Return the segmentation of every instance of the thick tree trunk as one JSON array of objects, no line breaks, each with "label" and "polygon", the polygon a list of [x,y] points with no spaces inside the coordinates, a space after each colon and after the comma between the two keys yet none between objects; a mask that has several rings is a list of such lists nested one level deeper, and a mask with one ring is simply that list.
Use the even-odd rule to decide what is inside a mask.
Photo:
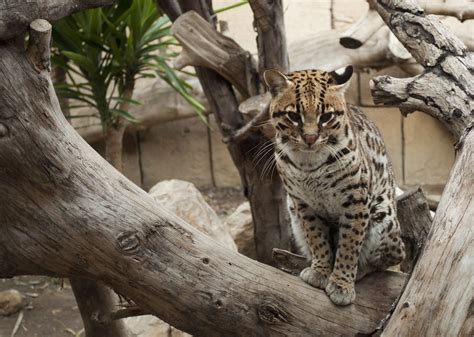
[{"label": "thick tree trunk", "polygon": [[420,110],[442,121],[447,128],[458,140],[456,161],[438,207],[428,238],[405,290],[395,310],[384,331],[383,336],[472,336],[474,332],[472,321],[472,309],[474,298],[473,270],[474,260],[472,245],[474,241],[474,233],[472,229],[474,214],[473,200],[474,172],[474,134],[473,130],[474,120],[472,113],[474,109],[474,59],[463,44],[452,34],[433,16],[426,16],[414,1],[404,0],[371,0],[372,5],[379,13],[388,26],[414,57],[426,70],[421,74],[411,79],[395,79],[385,76],[374,79],[371,85],[374,101],[379,102],[399,104],[403,113]]},{"label": "thick tree trunk", "polygon": [[38,72],[26,58],[23,49],[1,41],[0,46],[0,218],[0,276],[7,277],[24,274],[43,274],[67,277],[82,277],[101,281],[138,303],[143,308],[185,331],[201,336],[336,335],[372,332],[385,315],[403,285],[403,276],[392,273],[380,273],[358,285],[359,297],[355,305],[345,308],[336,308],[321,291],[307,285],[299,279],[247,258],[224,248],[190,226],[160,208],[152,198],[112,168],[79,137],[62,115],[47,70]]}]

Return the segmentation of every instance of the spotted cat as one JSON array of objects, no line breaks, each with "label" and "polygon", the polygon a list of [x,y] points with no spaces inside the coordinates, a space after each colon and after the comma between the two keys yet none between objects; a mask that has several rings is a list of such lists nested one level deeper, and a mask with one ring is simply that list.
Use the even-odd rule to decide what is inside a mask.
[{"label": "spotted cat", "polygon": [[354,282],[369,272],[383,269],[401,262],[405,254],[396,213],[395,186],[391,165],[381,136],[377,128],[360,109],[345,103],[344,92],[354,71],[351,65],[337,71],[329,72],[318,70],[296,71],[285,75],[276,70],[267,70],[263,75],[272,97],[270,108],[270,118],[275,131],[275,157],[277,169],[287,190],[291,224],[296,243],[300,250],[311,259],[311,265],[301,272],[300,277],[311,285],[325,290],[332,302],[338,305],[348,305],[355,300]]}]

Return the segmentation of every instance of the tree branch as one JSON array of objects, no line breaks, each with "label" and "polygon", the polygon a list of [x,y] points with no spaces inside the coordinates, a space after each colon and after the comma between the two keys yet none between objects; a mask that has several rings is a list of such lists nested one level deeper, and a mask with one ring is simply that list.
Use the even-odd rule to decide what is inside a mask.
[{"label": "tree branch", "polygon": [[260,89],[256,86],[258,77],[255,62],[249,52],[245,51],[233,40],[217,32],[211,24],[210,24],[194,11],[189,11],[178,18],[173,24],[171,32],[181,44],[183,48],[181,54],[175,61],[175,66],[179,69],[189,65],[210,68],[217,72],[236,87],[242,95],[246,98],[257,94]]},{"label": "tree branch", "polygon": [[415,3],[410,0],[371,0],[372,7],[377,10],[386,23],[400,41],[420,64],[426,68],[425,73],[409,79],[394,79],[386,76],[375,77],[371,83],[372,94],[375,102],[387,104],[399,104],[401,111],[405,114],[415,110],[423,111],[440,120],[457,139],[461,137],[465,130],[472,122],[471,112],[474,108],[474,60],[472,55],[457,37],[444,28],[441,22],[432,16],[425,16],[421,8]]},{"label": "tree branch", "polygon": [[114,0],[56,0],[52,1],[48,0],[38,0],[34,1],[0,1],[0,40],[4,40],[12,38],[26,31],[31,22],[37,19],[43,19],[52,22],[56,21],[75,12],[86,9],[110,5],[114,3]]},{"label": "tree branch", "polygon": [[[370,39],[383,25],[383,21],[375,10],[370,8],[367,13],[358,20],[341,35],[340,44],[349,49],[356,49],[360,47]],[[433,14],[447,16],[454,16],[462,22],[465,20],[474,19],[474,4],[472,3],[455,4],[451,3],[436,3],[424,2],[422,5],[425,14]]]},{"label": "tree branch", "polygon": [[36,19],[30,24],[30,28],[28,44],[28,48],[27,50],[30,60],[35,66],[38,71],[42,71],[45,70],[49,72],[51,71],[50,60],[50,44],[51,38],[52,28],[51,24],[47,21],[42,19]]}]

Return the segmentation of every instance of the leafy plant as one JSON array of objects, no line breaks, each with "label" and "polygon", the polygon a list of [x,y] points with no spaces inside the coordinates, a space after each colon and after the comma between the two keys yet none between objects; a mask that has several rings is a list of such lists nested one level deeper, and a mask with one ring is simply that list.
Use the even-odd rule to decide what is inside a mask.
[{"label": "leafy plant", "polygon": [[[70,109],[85,107],[93,107],[97,111],[90,116],[99,117],[106,137],[106,158],[107,156],[107,138],[118,138],[123,137],[126,121],[135,122],[135,118],[129,112],[129,104],[141,104],[132,99],[135,82],[142,78],[159,76],[171,86],[193,106],[199,115],[203,116],[204,107],[188,93],[190,86],[180,78],[168,63],[177,53],[178,44],[170,34],[171,25],[168,18],[157,10],[153,0],[121,0],[118,4],[108,7],[79,12],[56,23],[53,28],[53,63],[66,71],[68,83],[55,86],[58,94],[71,100]],[[121,139],[111,139],[112,144],[120,142],[117,151],[121,151]],[[116,166],[122,166],[119,162]]]},{"label": "leafy plant", "polygon": [[90,106],[96,109],[105,129],[114,123],[115,117],[122,117],[134,122],[134,118],[126,111],[119,108],[122,103],[135,104],[140,103],[131,99],[130,91],[134,88],[135,82],[141,78],[159,76],[184,97],[200,114],[203,110],[203,106],[188,94],[189,85],[178,77],[175,71],[167,63],[178,54],[169,47],[179,45],[171,36],[169,19],[157,10],[153,0],[129,1],[125,0],[114,6],[86,11],[75,14],[56,23],[53,30],[54,52],[53,63],[65,70],[69,80],[67,84],[57,85],[58,94],[81,103],[69,107],[74,108]]}]

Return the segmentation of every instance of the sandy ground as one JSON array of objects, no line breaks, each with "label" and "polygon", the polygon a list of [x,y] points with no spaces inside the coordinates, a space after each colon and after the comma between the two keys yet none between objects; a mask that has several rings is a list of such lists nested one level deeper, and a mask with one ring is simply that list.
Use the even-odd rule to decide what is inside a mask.
[{"label": "sandy ground", "polygon": [[[22,310],[22,314],[18,313],[8,317],[0,316],[0,337],[10,337],[18,321],[19,325],[15,337],[79,337],[84,336],[81,318],[71,289],[67,280],[36,276],[23,276],[10,279],[0,280],[0,291],[14,289],[20,291],[26,300],[27,306]],[[205,199],[223,220],[229,215],[245,200],[239,188],[211,188],[202,191]]]}]

